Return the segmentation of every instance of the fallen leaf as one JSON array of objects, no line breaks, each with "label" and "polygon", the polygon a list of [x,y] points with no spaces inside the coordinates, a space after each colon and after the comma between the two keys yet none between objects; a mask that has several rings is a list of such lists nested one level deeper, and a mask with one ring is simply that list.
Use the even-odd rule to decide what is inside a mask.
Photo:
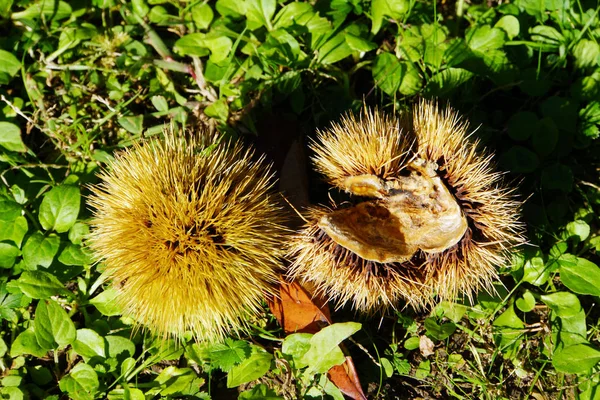
[{"label": "fallen leaf", "polygon": [[428,357],[430,355],[434,354],[434,345],[433,341],[423,334],[419,339],[419,348],[421,353],[424,357]]},{"label": "fallen leaf", "polygon": [[298,332],[305,333],[316,333],[323,327],[332,323],[329,309],[326,302],[322,299],[318,298],[312,298],[306,290],[296,282],[286,282],[282,280],[280,283],[280,297],[269,300],[269,306],[272,312],[283,328],[286,334]]},{"label": "fallen leaf", "polygon": [[[286,334],[295,333],[316,333],[325,326],[332,324],[330,311],[326,301],[319,297],[313,297],[297,282],[287,282],[281,279],[279,298],[269,299],[269,306],[273,314],[283,328]],[[328,377],[332,383],[338,387],[343,394],[355,400],[367,400],[362,388],[351,357],[346,354],[346,361],[342,364],[331,368],[328,372]],[[343,352],[347,354],[346,347],[339,345]]]}]

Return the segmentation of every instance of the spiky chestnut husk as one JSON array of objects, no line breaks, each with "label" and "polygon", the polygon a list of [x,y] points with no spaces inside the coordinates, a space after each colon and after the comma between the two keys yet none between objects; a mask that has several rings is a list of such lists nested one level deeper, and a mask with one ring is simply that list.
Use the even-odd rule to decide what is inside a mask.
[{"label": "spiky chestnut husk", "polygon": [[221,144],[209,146],[205,139],[187,139],[166,131],[164,140],[152,140],[122,152],[101,176],[102,182],[93,188],[90,203],[94,208],[90,246],[104,265],[104,274],[118,290],[117,302],[123,307],[124,313],[159,336],[178,339],[189,330],[198,340],[217,341],[232,333],[238,333],[246,328],[246,320],[262,310],[261,299],[274,293],[272,284],[277,281],[282,251],[280,243],[285,231],[282,225],[284,219],[277,195],[272,192],[273,174],[263,158],[254,159],[252,150],[243,150],[238,144]]},{"label": "spiky chestnut husk", "polygon": [[395,306],[402,300],[417,309],[432,305],[436,294],[439,299],[454,299],[459,293],[471,297],[473,292],[481,288],[491,289],[491,285],[497,277],[496,267],[505,265],[511,248],[523,242],[522,225],[518,219],[521,204],[503,180],[503,174],[495,172],[491,156],[481,149],[478,141],[469,137],[468,125],[451,109],[439,110],[436,104],[421,101],[414,109],[411,123],[373,111],[364,111],[358,119],[351,115],[345,117],[341,123],[318,135],[314,161],[329,182],[352,193],[347,184],[352,177],[374,175],[385,183],[398,180],[411,160],[423,160],[437,165],[437,173],[458,204],[467,223],[466,230],[460,232],[460,240],[442,251],[436,252],[417,251],[403,262],[379,262],[366,259],[335,241],[319,225],[323,218],[347,206],[314,207],[307,214],[307,225],[291,242],[289,254],[293,262],[288,272],[289,276],[311,284],[318,294],[330,298],[340,307],[349,302],[359,311],[372,312]]}]

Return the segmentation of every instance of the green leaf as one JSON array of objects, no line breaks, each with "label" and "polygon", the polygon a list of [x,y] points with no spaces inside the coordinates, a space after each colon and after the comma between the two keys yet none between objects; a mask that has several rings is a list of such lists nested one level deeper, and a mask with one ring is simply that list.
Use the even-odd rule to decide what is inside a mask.
[{"label": "green leaf", "polygon": [[413,336],[405,340],[403,345],[405,349],[410,350],[414,350],[419,348],[420,346],[420,338],[417,336]]},{"label": "green leaf", "polygon": [[532,135],[532,145],[537,154],[541,156],[548,156],[554,149],[558,142],[559,132],[557,126],[551,118],[546,117],[539,121],[540,125],[539,129],[536,129]]},{"label": "green leaf", "polygon": [[522,146],[513,146],[500,157],[500,164],[506,169],[515,173],[529,173],[535,171],[539,165],[539,159],[537,155],[528,149]]},{"label": "green leaf", "polygon": [[214,13],[212,9],[209,4],[205,3],[196,3],[191,10],[192,19],[197,29],[203,30],[208,29],[214,17]]},{"label": "green leaf", "polygon": [[518,141],[522,141],[528,139],[531,135],[535,135],[539,129],[540,125],[536,114],[532,112],[526,111],[524,112],[520,112],[512,116],[508,123],[508,133],[511,138]]},{"label": "green leaf", "polygon": [[236,387],[242,384],[253,381],[261,377],[269,371],[273,357],[271,354],[263,351],[258,351],[240,364],[232,368],[227,377],[227,387],[229,388]]},{"label": "green leaf", "polygon": [[[7,51],[0,49],[0,85],[4,85],[9,83],[12,77],[13,77],[20,71],[21,67],[21,62],[11,53]],[[19,135],[19,143],[20,141],[20,131],[16,125],[5,122],[0,122],[4,127],[11,125],[17,128]],[[0,132],[0,145],[4,146],[3,141],[3,128]],[[12,151],[18,151],[17,149]]]},{"label": "green leaf", "polygon": [[377,48],[376,44],[359,36],[349,33],[347,33],[345,38],[348,45],[353,51],[363,52],[367,52],[373,50]]},{"label": "green leaf", "polygon": [[302,362],[310,367],[310,369],[316,373],[326,373],[331,367],[344,363],[345,357],[339,346],[341,342],[362,328],[360,323],[352,322],[331,324],[320,331],[313,335],[310,341],[311,346],[307,353],[302,358]]},{"label": "green leaf", "polygon": [[19,334],[11,345],[10,354],[13,358],[20,356],[18,355],[30,354],[36,357],[40,358],[45,356],[50,348],[44,348],[39,345],[36,339],[36,336],[32,326],[25,331]]},{"label": "green leaf", "polygon": [[225,99],[221,99],[216,101],[209,106],[205,108],[204,113],[208,116],[216,119],[220,121],[225,123],[227,121],[229,113],[229,108],[227,103]]},{"label": "green leaf", "polygon": [[19,279],[9,282],[9,285],[18,287],[24,294],[32,298],[39,299],[46,299],[56,295],[61,295],[72,296],[72,293],[65,289],[62,283],[53,275],[43,271],[24,271],[19,278]]},{"label": "green leaf", "polygon": [[600,296],[600,268],[592,262],[586,259],[578,257],[572,257],[568,258],[564,256],[559,259],[560,271],[560,278],[564,285],[572,291],[579,294],[587,294],[596,296]]},{"label": "green leaf", "polygon": [[4,198],[0,198],[0,221],[12,221],[22,214],[22,210],[20,204],[19,204],[12,200]]},{"label": "green leaf", "polygon": [[67,2],[61,1],[58,2],[54,0],[43,0],[36,2],[23,11],[14,13],[10,17],[15,20],[26,19],[34,19],[43,17],[48,20],[52,19],[59,20],[67,18],[71,16],[73,12],[71,7]]},{"label": "green leaf", "polygon": [[68,238],[73,244],[78,245],[82,244],[83,239],[86,238],[89,233],[89,225],[85,223],[81,222],[76,222],[73,226],[69,231]]},{"label": "green leaf", "polygon": [[115,335],[110,335],[105,337],[107,348],[107,356],[111,358],[118,358],[133,357],[136,349],[134,343],[130,340],[124,337]]},{"label": "green leaf", "polygon": [[92,367],[84,363],[79,363],[71,370],[69,374],[63,377],[59,382],[59,386],[61,390],[75,400],[90,400],[94,399],[99,386],[98,376]]},{"label": "green leaf", "polygon": [[431,364],[430,360],[426,360],[420,362],[415,372],[415,378],[421,380],[422,380],[428,377],[431,371]]},{"label": "green leaf", "polygon": [[135,14],[142,18],[146,16],[148,13],[150,9],[148,5],[145,0],[132,0],[131,5],[132,3],[132,8]]},{"label": "green leaf", "polygon": [[424,322],[424,326],[426,330],[428,336],[435,340],[444,340],[454,333],[456,329],[456,325],[453,323],[445,323],[440,325],[436,322],[434,318],[427,318]]},{"label": "green leaf", "polygon": [[523,333],[524,324],[523,323],[516,314],[512,305],[510,305],[502,314],[495,319],[493,323],[495,340],[501,351],[510,353],[516,346]]},{"label": "green leaf", "polygon": [[23,239],[28,231],[28,226],[27,219],[24,217],[19,215],[14,219],[10,221],[5,221],[0,219],[0,241],[6,241],[10,240],[18,247],[20,247]]},{"label": "green leaf", "polygon": [[497,28],[493,28],[488,25],[483,25],[469,30],[466,36],[466,40],[469,47],[474,51],[481,53],[489,52],[489,51],[502,48],[506,40],[506,33],[502,30]]},{"label": "green leaf", "polygon": [[13,5],[13,0],[0,0],[0,17],[7,19],[11,18],[10,17],[10,12]]},{"label": "green leaf", "polygon": [[524,312],[529,312],[533,310],[535,308],[536,304],[536,300],[534,296],[531,292],[527,290],[527,291],[524,292],[522,297],[518,298],[515,303],[517,307],[520,310]]},{"label": "green leaf", "polygon": [[7,290],[7,285],[4,281],[0,285],[0,321],[5,320],[11,321],[16,324],[18,321],[18,317],[13,309],[28,305],[30,301],[26,301],[27,297],[26,297],[21,293],[9,293]]},{"label": "green leaf", "polygon": [[114,316],[122,314],[122,310],[119,304],[116,299],[118,298],[118,292],[114,287],[110,287],[98,295],[90,300],[89,302],[97,308],[100,313],[106,316]]},{"label": "green leaf", "polygon": [[303,363],[303,356],[307,353],[311,346],[310,341],[313,335],[306,333],[295,333],[287,336],[284,340],[282,346],[282,354],[290,355],[293,359],[295,368],[299,369],[307,366],[307,364]]},{"label": "green leaf", "polygon": [[36,309],[34,323],[34,329],[37,341],[41,347],[55,349],[64,347],[70,344],[75,340],[77,336],[75,326],[65,311],[58,303],[53,300],[40,300]]},{"label": "green leaf", "polygon": [[[282,29],[274,30],[269,33],[265,42],[257,49],[257,53],[268,63],[275,63],[286,66],[294,66],[297,62],[306,58],[306,54],[300,49],[300,45],[294,37],[286,31]],[[301,77],[299,71],[290,71],[285,73],[277,78],[279,88],[281,80],[290,80],[285,77],[294,76],[294,81],[301,82]],[[282,90],[283,93],[290,93],[293,89],[288,91]]]},{"label": "green leaf", "polygon": [[284,398],[277,395],[275,391],[269,388],[264,384],[259,384],[255,386],[249,391],[245,391],[239,394],[238,400],[284,400]]},{"label": "green leaf", "polygon": [[448,68],[436,74],[429,79],[425,88],[425,93],[429,96],[443,96],[453,91],[473,77],[473,73],[465,69],[459,68]]},{"label": "green leaf", "polygon": [[29,269],[36,269],[38,265],[46,269],[52,264],[54,257],[58,251],[60,246],[60,237],[54,234],[52,234],[46,237],[40,232],[36,232],[28,238],[23,246],[22,253],[23,251],[23,260]]},{"label": "green leaf", "polygon": [[0,242],[0,268],[8,269],[13,267],[20,252],[19,248],[14,245],[10,243],[6,243]]},{"label": "green leaf", "polygon": [[524,275],[522,281],[530,283],[536,286],[539,286],[545,283],[549,279],[551,270],[544,262],[544,259],[541,257],[532,257],[525,262],[524,267]]},{"label": "green leaf", "polygon": [[233,44],[232,40],[225,36],[211,36],[201,33],[192,33],[182,37],[176,41],[174,47],[175,51],[182,55],[207,56],[210,52],[210,60],[215,63],[218,63],[227,59],[232,48]]},{"label": "green leaf", "polygon": [[216,8],[219,13],[224,16],[230,16],[234,18],[238,18],[246,14],[246,2],[237,0],[218,0],[216,3]]},{"label": "green leaf", "polygon": [[410,9],[410,2],[406,0],[373,0],[371,4],[371,9],[372,25],[371,32],[374,34],[378,33],[381,27],[385,15],[397,21],[402,21],[404,17]]},{"label": "green leaf", "polygon": [[544,50],[550,50],[557,49],[565,40],[564,36],[558,31],[554,28],[550,26],[543,25],[539,25],[530,29],[531,38],[533,41],[541,43],[545,45]]},{"label": "green leaf", "polygon": [[519,21],[515,16],[511,15],[505,15],[497,21],[493,28],[498,28],[504,30],[507,35],[509,39],[512,39],[519,35],[520,29],[520,25]]},{"label": "green leaf", "polygon": [[583,310],[578,298],[575,294],[568,292],[557,292],[540,296],[540,299],[558,316],[562,318],[576,316]]},{"label": "green leaf", "polygon": [[351,55],[352,53],[352,49],[346,42],[346,32],[340,32],[331,37],[321,46],[318,49],[317,61],[322,64],[326,65],[335,63]]},{"label": "green leaf", "polygon": [[577,68],[598,67],[598,59],[600,55],[600,46],[594,41],[587,39],[582,39],[573,47],[573,55],[575,59],[575,64]]},{"label": "green leaf", "polygon": [[275,23],[274,26],[275,29],[284,28],[291,26],[298,21],[304,21],[308,19],[312,19],[315,15],[315,13],[311,4],[302,2],[292,2],[285,5],[279,12],[276,16],[274,20]]},{"label": "green leaf", "polygon": [[265,26],[269,30],[273,29],[271,21],[275,13],[276,5],[276,0],[246,0],[246,14],[248,27],[252,30]]},{"label": "green leaf", "polygon": [[571,168],[562,164],[556,163],[545,168],[542,172],[542,186],[548,190],[559,190],[563,192],[568,193],[572,191],[574,180],[573,174]]},{"label": "green leaf", "polygon": [[119,125],[129,132],[133,134],[141,134],[143,130],[143,125],[144,115],[138,115],[136,116],[127,116],[118,118],[117,123],[118,121]]},{"label": "green leaf", "polygon": [[555,352],[552,359],[552,363],[555,369],[559,372],[578,374],[582,374],[586,373],[594,367],[600,360],[600,350],[588,344],[576,344],[571,346],[566,347],[559,351]]},{"label": "green leaf", "polygon": [[372,70],[373,78],[376,85],[388,95],[393,96],[398,90],[402,80],[402,76],[405,70],[396,57],[391,53],[387,52],[383,52],[376,56]]},{"label": "green leaf", "polygon": [[[20,152],[22,153],[27,151],[27,148],[23,142],[21,136],[21,132],[20,128],[16,125],[12,123],[8,122],[0,121],[0,145],[7,150],[11,151]],[[2,71],[0,70],[0,84],[2,84]],[[0,59],[0,69],[2,64],[2,62]]]},{"label": "green leaf", "polygon": [[89,265],[93,263],[93,259],[90,251],[86,248],[76,245],[69,243],[61,253],[58,258],[58,261],[65,265],[74,266],[78,266]]},{"label": "green leaf", "polygon": [[399,92],[406,96],[411,96],[415,95],[421,91],[423,84],[423,80],[420,74],[418,69],[411,62],[402,61],[401,64],[405,71],[400,85]]},{"label": "green leaf", "polygon": [[53,188],[45,194],[39,209],[39,219],[43,228],[47,230],[53,229],[59,233],[67,232],[75,223],[80,209],[81,196],[79,187],[71,185],[61,185]]},{"label": "green leaf", "polygon": [[158,95],[151,97],[151,102],[158,112],[166,112],[169,110],[169,106],[167,101],[164,96]]},{"label": "green leaf", "polygon": [[581,220],[574,220],[576,221],[569,222],[566,226],[566,231],[567,235],[565,239],[569,239],[575,237],[581,242],[586,240],[590,234],[590,227],[585,221]]},{"label": "green leaf", "polygon": [[104,339],[96,332],[90,329],[85,328],[81,329],[78,329],[76,333],[76,340],[72,343],[73,351],[87,359],[97,356],[104,358],[106,357],[105,348],[106,344]]},{"label": "green leaf", "polygon": [[233,339],[228,338],[221,344],[215,344],[209,347],[205,353],[211,361],[211,364],[215,365],[225,372],[229,372],[235,365],[239,364],[250,356],[251,349],[249,344],[245,341],[239,340],[234,341]]}]

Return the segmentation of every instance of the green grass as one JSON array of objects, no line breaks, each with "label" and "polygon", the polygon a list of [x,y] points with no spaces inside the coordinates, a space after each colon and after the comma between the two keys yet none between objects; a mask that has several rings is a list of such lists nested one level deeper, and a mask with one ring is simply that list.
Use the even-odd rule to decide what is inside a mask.
[{"label": "green grass", "polygon": [[[516,185],[525,202],[523,215],[530,245],[515,252],[512,267],[502,271],[496,294],[479,293],[473,303],[443,303],[428,312],[404,311],[368,319],[345,309],[334,312],[334,321],[355,321],[363,324],[346,345],[354,359],[364,390],[371,398],[600,399],[599,249],[600,171],[598,137],[600,133],[600,8],[595,1],[549,0],[518,0],[511,3],[395,0],[290,2],[283,0],[153,1],[80,0],[69,2],[46,0],[0,0],[0,398],[120,399],[165,398],[233,398],[254,399],[342,397],[312,360],[281,348],[306,345],[308,337],[284,336],[267,309],[248,337],[233,338],[220,345],[197,344],[192,339],[178,347],[132,329],[132,321],[121,317],[86,245],[90,212],[86,204],[87,186],[116,151],[147,137],[160,134],[166,123],[193,130],[202,124],[229,137],[251,141],[279,164],[293,141],[306,139],[348,110],[359,110],[364,102],[397,113],[408,109],[420,96],[449,103],[469,119],[476,133]],[[310,197],[315,203],[327,197],[317,175],[312,176]],[[344,338],[357,326],[348,323],[334,326]],[[425,356],[418,344],[433,344],[433,354]]]}]

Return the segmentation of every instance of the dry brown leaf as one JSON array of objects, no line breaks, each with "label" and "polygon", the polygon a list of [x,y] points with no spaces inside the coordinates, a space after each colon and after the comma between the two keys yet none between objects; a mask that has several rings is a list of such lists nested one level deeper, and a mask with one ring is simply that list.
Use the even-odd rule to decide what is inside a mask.
[{"label": "dry brown leaf", "polygon": [[430,355],[434,354],[434,345],[433,341],[426,336],[425,335],[421,335],[419,339],[419,348],[421,353],[424,357],[428,357]]},{"label": "dry brown leaf", "polygon": [[[325,300],[317,297],[313,298],[298,282],[288,282],[281,280],[280,285],[280,297],[269,300],[269,307],[286,334],[295,333],[317,333],[322,327],[332,324],[329,308]],[[331,368],[328,372],[328,376],[331,382],[338,387],[343,394],[355,400],[367,400],[363,392],[351,357],[346,355],[346,361],[342,364]],[[346,351],[341,345],[342,350]]]}]

